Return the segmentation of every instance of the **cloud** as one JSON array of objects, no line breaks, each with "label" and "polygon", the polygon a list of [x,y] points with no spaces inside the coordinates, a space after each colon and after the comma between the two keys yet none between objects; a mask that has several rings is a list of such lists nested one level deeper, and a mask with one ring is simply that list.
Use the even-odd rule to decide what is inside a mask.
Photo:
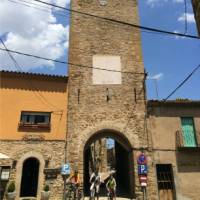
[{"label": "cloud", "polygon": [[174,3],[183,3],[185,1],[183,0],[173,0]]},{"label": "cloud", "polygon": [[183,13],[178,19],[179,22],[184,22],[185,21],[185,17],[187,17],[187,22],[190,23],[195,23],[195,21],[194,14],[192,13],[185,13],[187,14]]},{"label": "cloud", "polygon": [[183,0],[149,0],[145,1],[148,2],[146,3],[152,7],[154,7],[156,5],[162,5],[167,2],[171,2],[170,1],[173,3],[182,3],[185,1]]},{"label": "cloud", "polygon": [[159,73],[154,75],[150,75],[146,78],[151,80],[153,79],[156,80],[161,80],[159,79],[163,78],[164,74],[163,73]]},{"label": "cloud", "polygon": [[[179,36],[177,35],[176,34],[175,39],[185,39],[185,37],[183,36]],[[182,33],[180,31],[176,30],[175,29],[174,33]]]},{"label": "cloud", "polygon": [[[64,55],[68,46],[68,36],[69,26],[65,26],[57,22],[57,20],[53,13],[52,9],[47,12],[42,12],[36,9],[28,7],[18,4],[10,2],[6,0],[2,0],[0,4],[0,37],[4,36],[4,41],[6,45],[9,49],[24,52],[54,59],[58,59]],[[54,68],[55,63],[48,61],[37,59],[27,57],[14,54],[13,55],[16,59],[22,68],[26,71],[34,68],[38,68],[45,67]],[[6,52],[0,51],[0,61],[1,59],[0,67],[1,69],[16,70],[13,63]],[[66,6],[69,2],[69,0],[49,0],[45,2],[55,3],[62,6]],[[1,44],[0,46],[2,48],[3,48]]]}]

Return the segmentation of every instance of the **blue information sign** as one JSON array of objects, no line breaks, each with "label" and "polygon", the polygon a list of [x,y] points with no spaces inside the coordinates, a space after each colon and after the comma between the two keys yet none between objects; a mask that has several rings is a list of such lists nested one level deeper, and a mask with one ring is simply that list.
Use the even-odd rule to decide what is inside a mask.
[{"label": "blue information sign", "polygon": [[68,162],[66,165],[65,163],[62,167],[61,172],[62,175],[69,175],[70,173],[70,166]]},{"label": "blue information sign", "polygon": [[148,171],[148,169],[147,165],[138,165],[138,174],[141,175],[147,175]]}]

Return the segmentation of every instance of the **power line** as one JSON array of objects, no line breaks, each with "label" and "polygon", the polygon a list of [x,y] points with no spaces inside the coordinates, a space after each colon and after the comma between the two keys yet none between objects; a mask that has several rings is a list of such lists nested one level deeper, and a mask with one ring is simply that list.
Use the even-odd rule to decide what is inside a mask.
[{"label": "power line", "polygon": [[187,2],[188,1],[184,0],[184,4],[185,14],[185,30],[184,34],[188,33],[187,32],[188,27],[187,24],[188,26],[187,17]]},{"label": "power line", "polygon": [[46,60],[47,61],[51,61],[62,64],[67,64],[67,62],[54,59],[48,58],[43,57],[35,55],[22,52],[16,51],[13,50],[0,48],[1,51],[5,51],[21,55],[25,56],[32,57],[39,59]]},{"label": "power line", "polygon": [[54,4],[45,2],[40,0],[32,0],[34,1],[57,8],[65,10],[69,12],[84,15],[90,17],[91,17],[107,21],[129,26],[139,29],[145,30],[147,31],[161,33],[170,35],[183,37],[195,39],[200,39],[200,37],[192,35],[179,33],[163,30],[149,27],[137,25],[138,24],[130,24],[132,23],[125,22],[118,20],[113,19],[99,16],[88,13],[83,12],[67,8]]},{"label": "power line", "polygon": [[[42,6],[32,2],[28,2],[24,0],[6,0],[12,3],[18,4],[31,8],[44,12],[49,13],[51,12],[51,8],[50,7]],[[54,14],[59,16],[67,18],[66,17],[70,15],[66,13],[66,14],[59,13],[55,12]]]},{"label": "power line", "polygon": [[12,51],[14,50],[0,48],[1,51],[6,51],[10,53],[13,53],[29,57],[31,57],[44,60],[49,61],[57,62],[58,63],[63,64],[67,64],[78,67],[87,68],[95,69],[105,71],[113,72],[117,72],[129,74],[133,74],[144,75],[147,73],[143,72],[136,72],[126,71],[114,70],[102,68],[90,66],[78,64],[73,63],[69,62],[61,61],[49,58],[47,58],[31,54],[21,52],[17,51]]},{"label": "power line", "polygon": [[198,66],[194,68],[194,70],[180,83],[167,97],[163,100],[166,101],[179,89],[185,84],[196,71],[200,68],[200,63]]}]

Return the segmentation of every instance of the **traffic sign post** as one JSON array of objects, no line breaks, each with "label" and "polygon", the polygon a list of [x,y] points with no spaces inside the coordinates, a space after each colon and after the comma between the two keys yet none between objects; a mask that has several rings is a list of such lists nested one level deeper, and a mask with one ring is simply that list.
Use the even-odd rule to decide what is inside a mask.
[{"label": "traffic sign post", "polygon": [[63,199],[64,200],[66,200],[66,182],[67,178],[70,174],[70,165],[71,164],[67,163],[63,165],[61,169],[61,174],[63,178],[64,184]]},{"label": "traffic sign post", "polygon": [[147,198],[146,192],[147,182],[148,169],[147,162],[147,158],[145,154],[144,153],[140,153],[137,159],[138,169],[138,173],[140,184],[142,188],[144,197],[144,200],[148,199]]}]

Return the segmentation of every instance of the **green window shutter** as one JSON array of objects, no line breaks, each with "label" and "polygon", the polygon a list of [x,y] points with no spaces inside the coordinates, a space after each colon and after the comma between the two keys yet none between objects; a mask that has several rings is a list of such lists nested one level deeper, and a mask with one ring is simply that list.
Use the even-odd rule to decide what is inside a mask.
[{"label": "green window shutter", "polygon": [[196,135],[195,131],[193,118],[189,117],[183,117],[182,119],[181,117],[182,128],[183,136],[184,146],[187,147],[195,147],[197,146],[196,139]]}]

